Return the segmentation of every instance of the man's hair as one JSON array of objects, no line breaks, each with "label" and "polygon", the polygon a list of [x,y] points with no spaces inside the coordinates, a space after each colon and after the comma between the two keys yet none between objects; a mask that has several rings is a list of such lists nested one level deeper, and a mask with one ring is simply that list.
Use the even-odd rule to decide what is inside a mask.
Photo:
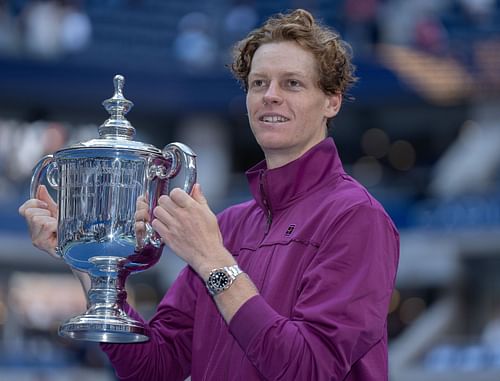
[{"label": "man's hair", "polygon": [[313,54],[318,64],[319,81],[318,86],[328,95],[339,94],[345,95],[357,79],[354,75],[355,68],[351,61],[352,54],[350,45],[341,39],[339,34],[333,30],[317,22],[309,12],[302,9],[298,9],[285,14],[280,13],[269,18],[261,27],[250,32],[248,36],[235,45],[233,51],[233,62],[230,68],[233,74],[247,92],[248,88],[248,77],[253,57],[257,49],[262,45],[268,43],[292,41]]}]

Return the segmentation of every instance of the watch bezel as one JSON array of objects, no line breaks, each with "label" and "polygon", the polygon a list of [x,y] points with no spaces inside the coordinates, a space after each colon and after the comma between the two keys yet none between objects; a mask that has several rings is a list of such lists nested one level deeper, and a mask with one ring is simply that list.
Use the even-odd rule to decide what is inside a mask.
[{"label": "watch bezel", "polygon": [[217,295],[226,290],[231,286],[237,276],[242,273],[237,264],[229,267],[218,268],[211,271],[208,278],[206,282],[206,286],[210,294],[213,296]]},{"label": "watch bezel", "polygon": [[229,275],[227,271],[223,269],[218,269],[211,272],[209,277],[207,281],[209,288],[217,292],[217,293],[228,288],[232,284],[232,279]]}]

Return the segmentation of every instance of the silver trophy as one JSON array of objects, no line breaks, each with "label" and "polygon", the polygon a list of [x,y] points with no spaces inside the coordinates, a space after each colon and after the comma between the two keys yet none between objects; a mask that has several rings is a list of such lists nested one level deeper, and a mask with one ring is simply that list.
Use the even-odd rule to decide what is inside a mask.
[{"label": "silver trophy", "polygon": [[[59,327],[59,335],[81,340],[128,343],[149,340],[143,324],[127,315],[123,308],[126,300],[125,281],[129,274],[145,270],[156,264],[160,258],[164,244],[151,226],[152,212],[160,196],[169,193],[175,180],[189,194],[196,180],[195,155],[189,147],[180,143],[170,143],[161,150],[151,145],[134,141],[135,129],[124,116],[134,104],[123,96],[124,77],[117,75],[114,79],[115,95],[102,103],[111,116],[99,128],[99,138],[73,145],[42,158],[34,168],[30,190],[32,199],[36,196],[37,188],[44,179],[57,193],[58,215],[57,252],[71,268],[80,280],[87,295],[88,309],[84,314],[71,318]],[[138,221],[136,215],[137,205],[145,205],[148,217]]]}]

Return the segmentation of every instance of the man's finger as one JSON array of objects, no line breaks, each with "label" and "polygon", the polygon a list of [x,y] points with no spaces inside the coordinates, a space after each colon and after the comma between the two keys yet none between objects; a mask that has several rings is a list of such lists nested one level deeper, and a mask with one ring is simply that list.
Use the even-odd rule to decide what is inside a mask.
[{"label": "man's finger", "polygon": [[158,206],[160,207],[156,207],[153,211],[153,215],[159,220],[163,223],[168,225],[169,222],[171,222],[173,217],[172,217],[168,211],[163,208],[164,207]]},{"label": "man's finger", "polygon": [[164,211],[172,215],[172,216],[176,216],[177,210],[183,208],[175,202],[174,201],[170,196],[166,196],[164,195],[159,198],[158,202],[158,206],[163,209],[164,209]]},{"label": "man's finger", "polygon": [[201,185],[198,183],[196,183],[193,188],[192,193],[192,198],[196,201],[201,204],[206,204],[208,203],[203,193],[202,194]]},{"label": "man's finger", "polygon": [[144,210],[136,210],[135,215],[134,217],[135,221],[149,221],[149,212],[150,211],[142,209]]},{"label": "man's finger", "polygon": [[178,206],[182,208],[184,208],[188,207],[191,202],[194,201],[192,199],[186,192],[179,188],[174,188],[170,193],[170,199]]},{"label": "man's finger", "polygon": [[44,202],[40,200],[36,199],[29,199],[24,203],[20,206],[18,210],[20,215],[24,217],[29,209],[38,209],[36,208],[43,209],[48,209],[48,205]]},{"label": "man's finger", "polygon": [[48,208],[54,216],[56,216],[58,211],[58,207],[56,203],[50,195],[47,189],[44,185],[40,185],[38,188],[37,193],[37,198],[45,202],[48,206]]},{"label": "man's finger", "polygon": [[146,209],[148,208],[148,204],[146,199],[144,196],[140,196],[137,198],[136,205],[136,209]]}]

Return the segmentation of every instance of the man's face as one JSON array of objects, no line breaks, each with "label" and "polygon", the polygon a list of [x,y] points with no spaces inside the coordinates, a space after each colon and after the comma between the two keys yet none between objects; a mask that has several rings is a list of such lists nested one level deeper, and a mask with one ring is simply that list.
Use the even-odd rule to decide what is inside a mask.
[{"label": "man's face", "polygon": [[279,167],[297,158],[326,137],[327,129],[327,119],[337,115],[341,102],[341,95],[327,96],[318,86],[318,76],[316,60],[312,53],[304,49],[294,42],[266,43],[257,49],[252,60],[248,81],[247,106],[250,125],[258,143],[264,151],[269,168]]}]

